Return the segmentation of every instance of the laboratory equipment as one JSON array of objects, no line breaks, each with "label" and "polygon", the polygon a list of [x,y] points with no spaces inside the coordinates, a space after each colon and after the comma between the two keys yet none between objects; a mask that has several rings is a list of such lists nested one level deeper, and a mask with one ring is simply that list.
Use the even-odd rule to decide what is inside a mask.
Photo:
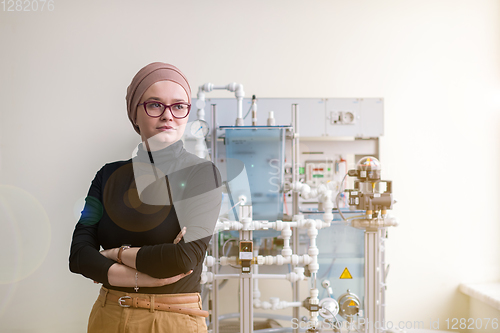
[{"label": "laboratory equipment", "polygon": [[[225,191],[221,213],[203,269],[204,299],[210,299],[209,330],[214,333],[224,332],[224,320],[234,315],[219,313],[220,290],[231,279],[239,279],[239,332],[253,332],[254,319],[264,315],[273,317],[272,311],[290,308],[294,319],[301,321],[300,311],[307,311],[308,332],[317,332],[323,323],[341,325],[383,320],[386,269],[382,244],[388,227],[397,225],[396,220],[387,214],[395,202],[392,196],[392,182],[381,180],[378,139],[383,133],[383,100],[379,98],[294,98],[282,99],[274,98],[244,99],[242,84],[219,86],[209,83],[201,86],[197,98],[192,101],[198,107],[197,122],[191,129],[197,133],[199,127],[206,128],[204,136],[193,134],[193,140],[205,143],[211,158],[223,175]],[[288,280],[292,288],[287,301],[272,295],[268,301],[261,299],[260,286],[269,279]],[[237,113],[234,123],[235,100],[227,98],[206,99],[205,94],[215,89],[223,89],[235,92]],[[301,281],[309,281],[308,297],[300,299]],[[380,333],[384,330],[360,324],[359,332]],[[260,113],[270,115],[259,124],[257,117],[257,105]],[[243,109],[253,113],[251,119],[243,116]],[[206,117],[204,109],[209,103],[212,112]],[[299,106],[305,115],[299,118]],[[357,162],[356,168],[348,170]]]}]

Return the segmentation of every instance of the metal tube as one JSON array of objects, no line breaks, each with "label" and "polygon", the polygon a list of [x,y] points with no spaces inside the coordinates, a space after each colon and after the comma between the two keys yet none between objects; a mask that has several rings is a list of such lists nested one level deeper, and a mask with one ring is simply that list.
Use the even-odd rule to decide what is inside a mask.
[{"label": "metal tube", "polygon": [[[215,278],[212,284],[213,290],[213,300],[211,317],[212,321],[212,333],[219,333],[219,321],[217,320],[218,316],[218,283]],[[216,151],[217,143],[216,105],[212,103],[211,108],[212,131],[211,144],[211,159],[214,164],[217,165],[217,149]],[[212,253],[215,259],[219,257],[218,252],[218,237],[219,233],[215,233],[212,238]],[[212,268],[212,272],[214,276],[218,276],[218,263],[216,262]]]},{"label": "metal tube", "polygon": [[212,125],[211,146],[211,159],[214,164],[218,164],[216,163],[217,153],[217,132],[216,111],[216,104],[211,104],[211,113]]},{"label": "metal tube", "polygon": [[216,274],[218,275],[214,275],[214,279],[218,280],[222,280],[234,278],[238,278],[238,280],[241,276],[241,274]]},{"label": "metal tube", "polygon": [[[293,129],[292,144],[291,146],[292,150],[292,183],[298,181],[299,160],[298,151],[299,153],[298,130],[298,119],[299,113],[298,108],[298,104],[292,104],[292,125]],[[298,233],[299,228],[296,227],[292,229],[292,250],[294,254],[298,254],[298,244],[299,240]],[[295,191],[293,193],[293,203],[292,214],[295,215],[299,214],[299,206],[298,202],[299,198],[299,193]],[[298,281],[292,283],[292,301],[295,302],[299,301],[299,294]],[[299,308],[293,307],[293,317],[299,319]],[[299,333],[299,328],[293,329],[294,333]],[[292,265],[292,271],[295,267],[295,265]]]},{"label": "metal tube", "polygon": [[[292,104],[292,125],[293,129],[292,148],[292,182],[294,183],[298,181],[299,175],[299,134],[298,130],[299,128],[298,122],[299,114],[299,109],[298,104]],[[299,197],[299,193],[295,191],[293,194],[293,215],[299,214],[299,202],[298,204]],[[297,253],[295,250],[295,248],[293,253]]]},{"label": "metal tube", "polygon": [[[241,273],[240,278],[240,333],[253,333],[253,288],[252,273]],[[239,240],[252,240],[252,230],[239,230]],[[239,214],[243,216],[242,212]]]},{"label": "metal tube", "polygon": [[[219,331],[219,324],[217,319],[218,317],[218,283],[216,279],[212,283],[213,300],[212,305],[212,311],[211,315],[213,332],[218,333]],[[212,237],[212,252],[215,258],[219,257],[218,256],[218,233]],[[214,276],[218,276],[218,263],[214,263],[216,264],[212,266],[212,271]]]},{"label": "metal tube", "polygon": [[386,299],[385,295],[386,283],[386,278],[387,270],[386,272],[385,252],[385,248],[384,243],[386,236],[386,229],[384,228],[385,229],[381,229],[380,236],[380,261],[381,259],[380,266],[380,274],[381,286],[380,290],[381,294],[381,300],[380,315],[381,321],[385,323],[385,313]]},{"label": "metal tube", "polygon": [[[381,273],[379,268],[380,266],[380,249],[379,245],[380,239],[380,230],[366,230],[365,233],[365,318],[367,323],[372,323],[381,322],[381,292],[380,277]],[[365,328],[365,333],[379,333],[382,331],[375,325],[367,325]]]},{"label": "metal tube", "polygon": [[240,333],[253,333],[253,303],[252,305],[253,295],[252,274],[242,274],[240,281]]},{"label": "metal tube", "polygon": [[283,153],[282,158],[280,162],[282,167],[281,168],[282,171],[281,176],[280,183],[282,187],[282,193],[280,193],[281,197],[283,198],[286,194],[284,190],[285,178],[285,165],[286,145],[286,129],[282,129],[281,131],[282,139],[281,145]]},{"label": "metal tube", "polygon": [[[292,104],[292,116],[291,114],[292,121],[291,125],[292,129],[291,153],[292,155],[292,183],[294,184],[297,180],[298,176],[296,171],[298,170],[297,157],[296,155],[295,157],[296,152],[295,148],[296,142],[295,138],[296,128],[296,110],[297,104]],[[298,199],[298,195],[296,196],[295,190],[293,193],[293,202],[292,200],[293,205],[292,214],[295,215],[298,210],[298,203],[296,202],[296,198],[297,196]]]}]

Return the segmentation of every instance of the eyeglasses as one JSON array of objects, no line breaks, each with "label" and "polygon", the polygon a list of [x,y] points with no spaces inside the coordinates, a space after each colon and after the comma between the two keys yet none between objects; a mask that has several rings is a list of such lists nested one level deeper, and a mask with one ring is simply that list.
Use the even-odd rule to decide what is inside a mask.
[{"label": "eyeglasses", "polygon": [[145,111],[148,116],[156,118],[161,116],[165,111],[167,107],[170,111],[170,112],[174,118],[181,119],[187,117],[190,111],[191,104],[185,103],[175,103],[170,105],[166,105],[160,102],[156,101],[147,101],[138,105],[138,106],[143,105]]}]

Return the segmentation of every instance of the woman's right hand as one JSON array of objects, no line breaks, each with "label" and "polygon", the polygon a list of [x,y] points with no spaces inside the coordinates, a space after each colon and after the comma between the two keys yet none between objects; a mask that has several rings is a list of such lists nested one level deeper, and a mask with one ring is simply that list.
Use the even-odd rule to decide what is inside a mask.
[{"label": "woman's right hand", "polygon": [[[136,269],[122,264],[114,263],[108,271],[108,281],[110,285],[124,287],[135,287],[135,277]],[[188,272],[179,274],[168,278],[154,278],[144,273],[138,272],[137,282],[139,287],[160,287],[165,285],[172,284],[192,273],[193,269]],[[178,244],[186,232],[186,227],[183,227],[172,243],[174,244]],[[98,283],[96,280],[94,283]]]},{"label": "woman's right hand", "polygon": [[173,242],[173,244],[177,244],[182,238],[185,235],[186,231],[186,227],[183,227],[180,232],[176,237]]},{"label": "woman's right hand", "polygon": [[178,275],[167,278],[158,279],[158,282],[161,284],[158,286],[169,285],[167,284],[172,284],[189,275],[194,271],[192,270],[188,271],[190,272],[184,273],[178,274]]}]

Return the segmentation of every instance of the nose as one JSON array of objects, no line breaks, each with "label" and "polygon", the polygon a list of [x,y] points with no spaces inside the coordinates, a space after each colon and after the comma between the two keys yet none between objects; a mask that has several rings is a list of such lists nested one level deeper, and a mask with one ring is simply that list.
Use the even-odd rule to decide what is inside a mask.
[{"label": "nose", "polygon": [[172,113],[169,106],[167,106],[164,112],[160,118],[161,120],[172,121],[173,121],[173,118]]}]

